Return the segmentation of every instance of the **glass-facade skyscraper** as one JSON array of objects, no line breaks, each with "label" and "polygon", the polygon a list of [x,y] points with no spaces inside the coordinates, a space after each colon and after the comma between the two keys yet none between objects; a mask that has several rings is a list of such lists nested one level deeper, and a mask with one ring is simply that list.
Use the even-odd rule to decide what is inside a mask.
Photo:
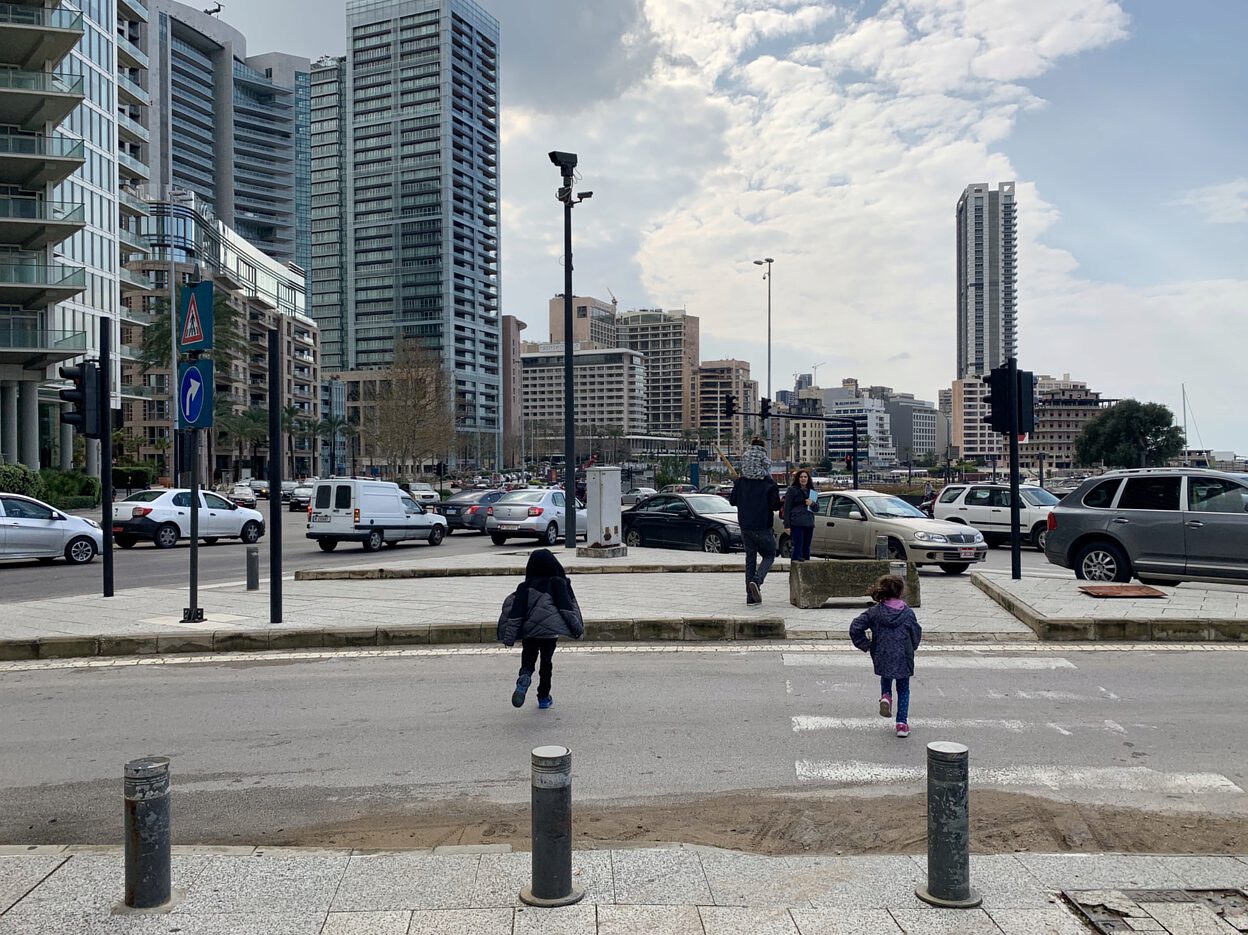
[{"label": "glass-facade skyscraper", "polygon": [[456,431],[477,438],[470,448],[495,456],[501,444],[499,228],[498,21],[473,0],[347,0],[347,56],[318,61],[312,73],[312,243],[311,308],[323,335],[325,371],[383,369],[392,362],[396,342],[413,338],[437,354],[453,377]]},{"label": "glass-facade skyscraper", "polygon": [[1001,182],[995,191],[986,183],[969,184],[960,197],[956,208],[957,254],[957,378],[984,375],[1017,354],[1017,278],[1015,182]]}]

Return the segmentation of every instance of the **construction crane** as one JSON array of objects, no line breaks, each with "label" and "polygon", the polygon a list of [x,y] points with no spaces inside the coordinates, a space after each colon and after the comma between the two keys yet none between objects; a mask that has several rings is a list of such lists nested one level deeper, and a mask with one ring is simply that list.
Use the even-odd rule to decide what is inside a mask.
[{"label": "construction crane", "polygon": [[817,372],[820,367],[825,366],[827,362],[821,362],[816,364],[811,365],[812,379],[812,386],[818,387],[819,385],[817,376]]}]

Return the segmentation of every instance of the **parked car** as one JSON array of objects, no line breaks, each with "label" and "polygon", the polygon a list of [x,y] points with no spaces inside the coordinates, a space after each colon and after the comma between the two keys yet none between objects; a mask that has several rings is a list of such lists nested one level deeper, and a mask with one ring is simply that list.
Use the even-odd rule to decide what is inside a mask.
[{"label": "parked car", "polygon": [[304,511],[309,507],[314,491],[313,485],[298,485],[293,488],[290,494],[288,501],[290,512],[299,512]]},{"label": "parked car", "polygon": [[735,508],[722,496],[706,494],[661,494],[645,500],[622,516],[622,534],[625,544],[632,547],[648,547],[694,549],[715,554],[742,549],[742,538]]},{"label": "parked car", "polygon": [[69,564],[85,564],[91,562],[102,548],[103,534],[100,525],[92,520],[64,513],[39,500],[17,494],[3,493],[0,497],[0,560],[33,559],[48,562],[62,556]]},{"label": "parked car", "polygon": [[453,495],[434,509],[447,519],[447,533],[451,534],[455,529],[462,529],[485,533],[486,529],[487,509],[504,495],[505,491],[497,489],[483,491],[477,490],[464,491]]},{"label": "parked car", "polygon": [[[934,505],[934,518],[968,525],[982,532],[989,545],[1009,542],[1011,534],[1010,486],[1006,484],[975,483],[971,484],[951,484],[941,491]],[[1044,488],[1033,485],[1020,485],[1020,529],[1022,537],[1039,551],[1043,551],[1047,534],[1047,520],[1050,509],[1059,502],[1059,498]]]},{"label": "parked car", "polygon": [[672,484],[662,487],[659,492],[664,493],[678,493],[682,494],[697,493],[697,488],[690,484]]},{"label": "parked car", "polygon": [[289,502],[292,493],[298,483],[294,481],[283,481],[281,484],[281,502]]},{"label": "parked car", "polygon": [[[819,492],[811,552],[812,556],[835,558],[874,558],[877,536],[886,536],[889,558],[919,565],[936,565],[947,574],[961,574],[974,564],[985,560],[988,548],[983,534],[969,526],[929,518],[916,507],[897,497],[868,490]],[[774,524],[781,554],[788,558],[792,550],[792,543],[777,514]]]},{"label": "parked car", "polygon": [[251,508],[255,508],[257,504],[257,498],[255,490],[248,484],[243,483],[234,485],[227,498],[241,507]]},{"label": "parked car", "polygon": [[621,500],[622,506],[633,506],[640,501],[654,495],[658,492],[655,488],[647,487],[636,487],[629,490],[622,495]]},{"label": "parked car", "polygon": [[[152,489],[137,492],[113,504],[113,539],[120,548],[133,548],[139,540],[150,539],[159,549],[173,548],[180,539],[190,538],[192,491],[185,489]],[[264,515],[253,509],[245,508],[211,491],[200,491],[198,522],[198,537],[210,546],[223,538],[237,538],[248,544],[257,542],[265,533]]]},{"label": "parked car", "polygon": [[270,487],[268,480],[256,479],[251,479],[248,483],[257,498],[269,499]]},{"label": "parked car", "polygon": [[438,503],[442,500],[439,494],[429,483],[413,483],[408,486],[408,492],[412,499],[419,503],[427,504],[430,503]]},{"label": "parked car", "polygon": [[[553,545],[563,537],[566,526],[567,499],[564,490],[523,490],[508,492],[487,508],[486,529],[495,545],[504,545],[509,538],[516,537],[536,538],[547,545]],[[575,500],[577,536],[584,536],[587,525],[587,517],[583,504]]]},{"label": "parked car", "polygon": [[306,535],[324,551],[333,551],[342,541],[358,541],[369,552],[407,540],[423,540],[434,546],[440,545],[446,535],[447,519],[424,507],[392,482],[362,480],[351,478],[332,478],[315,482]]},{"label": "parked car", "polygon": [[1089,479],[1050,510],[1045,555],[1051,563],[1074,570],[1077,577],[1084,580],[1125,582],[1134,577],[1145,583],[1248,581],[1248,480],[1215,469],[1164,469],[1117,470]]}]

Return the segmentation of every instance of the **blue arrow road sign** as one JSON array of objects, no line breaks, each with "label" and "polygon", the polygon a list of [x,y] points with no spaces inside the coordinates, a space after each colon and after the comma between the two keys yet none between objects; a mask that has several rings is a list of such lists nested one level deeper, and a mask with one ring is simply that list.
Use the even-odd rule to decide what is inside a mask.
[{"label": "blue arrow road sign", "polygon": [[203,359],[179,364],[178,408],[179,424],[180,429],[201,429],[213,427],[213,391],[214,387],[213,364],[211,360]]}]

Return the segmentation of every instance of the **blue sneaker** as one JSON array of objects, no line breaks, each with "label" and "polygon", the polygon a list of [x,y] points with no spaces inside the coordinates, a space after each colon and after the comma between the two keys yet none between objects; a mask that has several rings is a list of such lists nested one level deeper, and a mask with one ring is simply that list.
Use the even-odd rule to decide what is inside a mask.
[{"label": "blue sneaker", "polygon": [[553,697],[549,696],[538,698],[538,707],[543,710],[551,708],[553,705]]},{"label": "blue sneaker", "polygon": [[511,701],[514,707],[518,708],[522,707],[525,701],[527,691],[531,683],[532,672],[522,672],[518,678],[516,683],[516,687],[511,697]]}]

